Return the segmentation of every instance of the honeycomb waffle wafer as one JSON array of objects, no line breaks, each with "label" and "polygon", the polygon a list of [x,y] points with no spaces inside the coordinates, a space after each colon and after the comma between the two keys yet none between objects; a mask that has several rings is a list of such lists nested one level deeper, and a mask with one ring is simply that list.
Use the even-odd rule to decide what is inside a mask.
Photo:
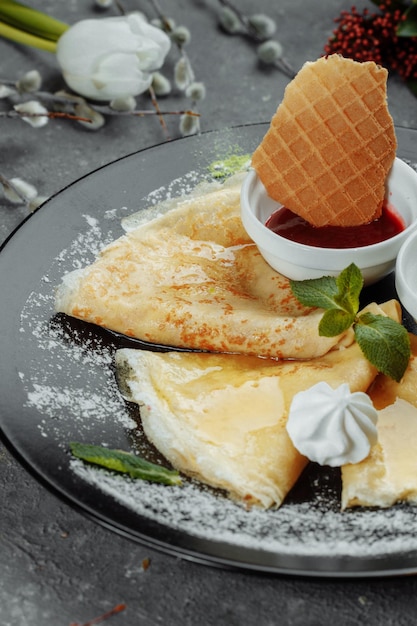
[{"label": "honeycomb waffle wafer", "polygon": [[283,100],[272,119],[270,127],[261,143],[253,154],[252,164],[270,196],[315,226],[335,225],[350,226],[365,224],[380,216],[384,199],[386,179],[394,159],[397,145],[393,121],[387,107],[386,94],[387,71],[372,62],[360,63],[334,54],[312,62],[307,62],[286,89]]}]

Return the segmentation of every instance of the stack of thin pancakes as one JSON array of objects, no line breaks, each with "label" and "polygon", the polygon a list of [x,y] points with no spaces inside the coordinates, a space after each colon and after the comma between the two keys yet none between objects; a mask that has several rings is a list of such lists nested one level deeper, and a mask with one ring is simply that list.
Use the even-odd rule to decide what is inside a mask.
[{"label": "stack of thin pancakes", "polygon": [[[145,341],[173,347],[166,353],[132,349],[118,350],[116,360],[120,388],[125,397],[139,405],[142,423],[147,437],[177,469],[215,487],[223,488],[235,499],[267,507],[280,505],[308,462],[293,446],[286,431],[286,422],[292,398],[296,393],[324,380],[335,387],[348,382],[352,391],[367,391],[378,373],[364,357],[350,331],[334,338],[320,337],[317,330],[323,311],[304,307],[293,297],[288,280],[269,268],[244,230],[240,218],[240,179],[212,191],[182,199],[176,208],[131,231],[105,248],[93,264],[66,276],[57,291],[56,310]],[[393,301],[382,305],[370,305],[372,311],[400,320],[399,304]],[[178,351],[174,348],[188,348],[200,351],[196,353]]]}]

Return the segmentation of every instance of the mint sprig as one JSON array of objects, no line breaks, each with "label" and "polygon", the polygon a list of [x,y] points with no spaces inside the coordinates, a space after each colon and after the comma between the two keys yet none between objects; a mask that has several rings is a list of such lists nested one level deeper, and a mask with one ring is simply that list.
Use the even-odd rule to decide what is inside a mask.
[{"label": "mint sprig", "polygon": [[[355,325],[355,337],[357,342],[365,355],[381,372],[385,373],[398,382],[400,381],[409,362],[411,351],[409,337],[407,332],[404,327],[391,318],[377,315],[368,312],[361,315]],[[373,360],[366,355],[373,354]]]},{"label": "mint sprig", "polygon": [[319,335],[329,337],[336,336],[344,332],[353,326],[355,338],[365,357],[382,373],[399,382],[403,376],[408,365],[411,354],[410,339],[407,331],[402,325],[388,317],[369,313],[358,315],[360,303],[360,294],[363,287],[363,278],[360,270],[353,262],[336,277],[326,276],[316,279],[309,279],[301,281],[290,280],[291,290],[297,299],[305,306],[323,308],[325,311],[319,324]]},{"label": "mint sprig", "polygon": [[134,454],[120,450],[111,449],[96,445],[74,442],[69,445],[72,455],[88,463],[94,464],[119,473],[123,473],[128,475],[134,479],[141,479],[168,485],[182,485],[181,477],[178,472],[147,461]]}]

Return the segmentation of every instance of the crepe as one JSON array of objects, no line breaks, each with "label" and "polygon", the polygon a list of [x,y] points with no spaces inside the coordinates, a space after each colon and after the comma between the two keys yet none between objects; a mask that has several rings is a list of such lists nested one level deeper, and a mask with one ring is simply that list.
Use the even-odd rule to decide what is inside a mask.
[{"label": "crepe", "polygon": [[283,100],[272,119],[269,130],[253,155],[252,164],[271,198],[277,201],[315,226],[354,226],[368,223],[380,216],[384,199],[386,179],[394,160],[397,145],[393,121],[387,107],[386,90],[387,70],[371,62],[357,62],[334,54],[306,64],[286,88]]},{"label": "crepe", "polygon": [[[146,436],[175,468],[212,486],[224,489],[235,499],[267,507],[280,505],[308,462],[294,447],[287,433],[286,424],[289,409],[293,396],[323,380],[334,387],[347,382],[352,391],[366,391],[378,372],[367,360],[356,343],[352,341],[350,345],[309,361],[280,361],[242,355],[176,352],[159,353],[126,348],[116,351],[116,367],[119,386],[126,399],[139,404],[141,419]],[[400,313],[398,302],[393,300],[379,306],[373,303],[364,309],[375,314],[387,315],[398,321]]]},{"label": "crepe", "polygon": [[388,507],[400,501],[417,504],[417,336],[410,334],[412,357],[402,380],[398,383],[383,375],[378,375],[368,392],[378,412],[378,442],[371,450],[370,455],[359,464],[347,465],[342,468],[342,508],[358,506]]},{"label": "crepe", "polygon": [[376,370],[364,357],[357,344],[353,343],[350,347],[333,351],[322,357],[309,361],[279,361],[241,355],[174,352],[160,353],[125,348],[116,352],[116,365],[120,387],[126,399],[139,404],[141,419],[146,436],[176,469],[213,487],[224,489],[234,499],[264,507],[279,506],[308,462],[293,446],[286,430],[287,415],[293,395],[324,379],[335,387],[346,381],[353,390],[366,390],[376,374]]},{"label": "crepe", "polygon": [[275,272],[264,260],[244,230],[240,217],[240,181],[202,195],[185,198],[175,209],[129,232],[105,248],[94,264],[66,275],[56,293],[56,310],[141,340],[157,344],[218,352],[232,352],[281,358],[311,358],[324,354],[335,346],[343,337],[319,337],[318,326],[323,311],[303,307],[291,293],[288,279]]}]

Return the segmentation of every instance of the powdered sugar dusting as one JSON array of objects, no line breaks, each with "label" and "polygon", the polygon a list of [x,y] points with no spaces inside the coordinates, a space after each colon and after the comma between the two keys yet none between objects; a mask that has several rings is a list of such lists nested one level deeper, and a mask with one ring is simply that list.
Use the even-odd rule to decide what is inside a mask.
[{"label": "powdered sugar dusting", "polygon": [[[33,363],[27,363],[24,371],[18,373],[27,391],[27,406],[36,408],[44,417],[38,425],[43,437],[54,437],[59,445],[67,447],[75,422],[80,436],[87,438],[91,429],[101,423],[105,425],[112,422],[123,428],[135,428],[136,424],[130,417],[117,389],[111,367],[113,360],[111,347],[91,334],[67,328],[54,319],[54,292],[57,285],[45,275],[38,286],[30,295],[21,314],[21,332],[25,344],[32,341],[36,344],[38,359]],[[81,268],[91,261],[115,236],[107,222],[120,228],[120,215],[116,211],[113,216],[104,215],[103,226],[96,217],[85,215],[85,228],[52,263],[49,273],[62,276],[65,272]],[[99,370],[102,380],[97,389],[97,374]]]},{"label": "powdered sugar dusting", "polygon": [[[125,217],[122,221],[123,228],[128,232],[176,207],[181,202],[188,198],[192,198],[198,195],[206,193],[220,187],[220,183],[215,181],[199,180],[197,173],[191,172],[185,177],[174,181],[167,187],[162,187],[151,193],[148,197],[147,208],[138,212]],[[236,176],[232,178],[236,181]]]},{"label": "powdered sugar dusting", "polygon": [[[152,453],[135,420],[136,413],[124,402],[118,390],[113,370],[113,357],[117,341],[56,318],[53,312],[54,290],[63,273],[82,267],[91,261],[105,245],[121,234],[121,220],[124,228],[130,228],[142,220],[151,218],[175,204],[174,195],[188,193],[198,182],[196,173],[191,173],[183,179],[178,179],[170,186],[158,189],[148,197],[149,211],[128,219],[126,207],[109,211],[100,217],[84,215],[85,227],[55,259],[26,302],[21,315],[22,346],[35,345],[37,358],[34,362],[24,361],[19,375],[26,392],[26,404],[40,415],[37,427],[42,438],[64,451],[73,440],[110,445],[114,438],[126,441],[146,455]],[[107,497],[140,516],[195,537],[260,551],[285,555],[371,557],[404,554],[417,551],[416,508],[400,505],[387,510],[353,510],[341,513],[338,491],[331,484],[326,470],[320,470],[309,483],[306,498],[295,496],[278,510],[263,511],[256,508],[249,510],[211,490],[186,479],[182,487],[170,487],[133,480],[72,460],[69,470],[85,484],[97,488]]]},{"label": "powdered sugar dusting", "polygon": [[386,510],[355,510],[341,513],[334,499],[334,494],[328,493],[324,499],[319,498],[306,502],[286,504],[279,509],[266,511],[255,508],[248,510],[222,496],[216,495],[192,483],[187,483],[182,487],[170,487],[134,481],[83,465],[77,460],[71,463],[74,471],[86,481],[95,485],[137,513],[158,522],[199,537],[214,541],[223,541],[237,546],[286,555],[368,557],[411,552],[417,549],[417,540],[412,529],[415,524],[415,511],[409,506],[399,506]]}]

